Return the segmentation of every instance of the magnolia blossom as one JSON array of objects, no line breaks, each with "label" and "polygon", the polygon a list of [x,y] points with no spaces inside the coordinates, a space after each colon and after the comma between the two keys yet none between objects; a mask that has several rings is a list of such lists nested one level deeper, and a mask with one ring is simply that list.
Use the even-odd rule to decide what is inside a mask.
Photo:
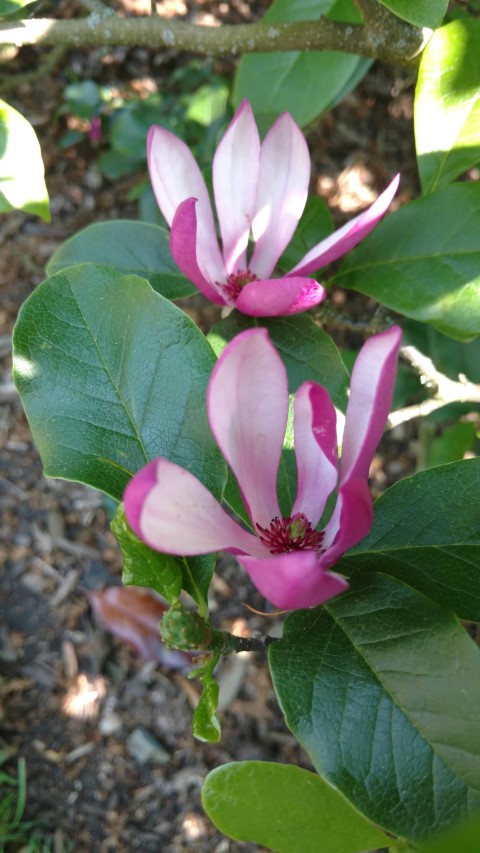
[{"label": "magnolia blossom", "polygon": [[[209,194],[200,170],[188,147],[172,133],[159,126],[152,126],[148,136],[148,165],[153,189],[160,208],[171,229],[170,244],[173,257],[184,274],[215,304],[233,306],[245,314],[253,316],[278,316],[302,312],[321,302],[325,296],[324,288],[308,276],[347,253],[370,232],[385,213],[397,189],[399,180],[398,175],[369,209],[312,248],[285,277],[274,279],[270,278],[279,258],[293,236],[306,203],[310,176],[310,158],[305,138],[289,113],[280,116],[261,143],[250,105],[246,100],[240,106],[217,148],[213,162],[213,187],[222,246],[220,251]],[[251,257],[246,256],[250,234],[255,244]]]},{"label": "magnolia blossom", "polygon": [[[367,481],[369,466],[382,433],[391,403],[401,331],[397,326],[368,340],[357,358],[352,375],[340,467],[338,463],[335,410],[327,390],[314,382],[304,382],[294,396],[294,437],[298,479],[296,496],[289,517],[282,516],[277,497],[277,478],[287,422],[289,399],[286,370],[265,329],[249,329],[233,339],[219,358],[208,384],[207,407],[211,430],[237,480],[254,532],[249,532],[232,519],[201,482],[187,470],[162,457],[151,462],[131,480],[124,495],[127,520],[139,537],[157,551],[183,556],[226,550],[234,554],[261,593],[280,609],[295,609],[315,606],[348,588],[344,578],[329,570],[346,551],[366,536],[372,524],[372,503]],[[323,529],[317,530],[330,494],[337,488],[337,499],[333,513]]]}]

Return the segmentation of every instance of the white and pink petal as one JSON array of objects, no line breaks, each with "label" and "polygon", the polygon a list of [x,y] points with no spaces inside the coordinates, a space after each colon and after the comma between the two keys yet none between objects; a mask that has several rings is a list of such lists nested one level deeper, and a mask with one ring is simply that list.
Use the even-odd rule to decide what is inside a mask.
[{"label": "white and pink petal", "polygon": [[254,212],[259,170],[260,148],[260,139],[251,107],[247,101],[243,101],[218,146],[213,161],[213,184],[216,207],[222,240],[224,261],[228,274],[247,270],[247,258],[246,251]]},{"label": "white and pink petal", "polygon": [[294,400],[294,438],[298,477],[297,495],[291,514],[304,513],[315,528],[321,518],[328,498],[335,488],[338,477],[338,453],[336,435],[336,412],[329,395],[325,388],[313,382],[306,382],[296,392]]},{"label": "white and pink petal", "polygon": [[270,341],[266,329],[248,329],[237,335],[226,347],[214,368],[207,390],[207,408],[210,425],[218,445],[236,477],[248,512],[253,523],[266,527],[279,512],[276,490],[277,472],[280,460],[288,415],[288,388],[286,372],[280,357]]},{"label": "white and pink petal", "polygon": [[257,538],[240,527],[225,511],[200,481],[188,471],[164,458],[160,458],[150,463],[132,478],[126,489],[124,498],[127,521],[138,536],[152,548],[163,553],[185,556],[203,554],[230,548],[234,550],[262,556],[267,551]]},{"label": "white and pink petal", "polygon": [[249,268],[260,278],[268,278],[274,269],[278,259],[292,238],[304,209],[308,194],[310,175],[310,158],[307,145],[303,135],[291,116],[287,112],[278,118],[267,134],[261,146],[260,159],[260,169],[254,217],[252,225],[252,232],[256,244]]},{"label": "white and pink petal", "polygon": [[310,275],[341,257],[350,251],[368,235],[375,227],[386,212],[398,188],[400,176],[398,174],[385,190],[368,209],[323,240],[306,253],[300,262],[290,271],[289,275]]},{"label": "white and pink petal", "polygon": [[152,126],[148,134],[147,143],[147,160],[153,190],[158,204],[167,222],[171,226],[175,214],[180,204],[188,198],[197,198],[197,256],[202,273],[211,281],[223,281],[225,277],[225,269],[216,234],[215,224],[208,191],[200,169],[187,145],[171,132],[160,126]]},{"label": "white and pink petal", "polygon": [[220,286],[212,284],[205,278],[199,266],[197,255],[197,234],[196,199],[190,198],[182,202],[176,210],[171,227],[170,238],[170,247],[173,258],[186,277],[195,284],[206,297],[215,304],[225,306],[228,300],[222,295]]},{"label": "white and pink petal", "polygon": [[372,458],[382,435],[391,405],[396,375],[398,351],[401,343],[402,331],[399,326],[393,326],[386,331],[370,338],[363,346],[355,362],[351,377],[349,402],[347,408],[340,469],[340,483],[345,483],[348,479],[367,478]]}]

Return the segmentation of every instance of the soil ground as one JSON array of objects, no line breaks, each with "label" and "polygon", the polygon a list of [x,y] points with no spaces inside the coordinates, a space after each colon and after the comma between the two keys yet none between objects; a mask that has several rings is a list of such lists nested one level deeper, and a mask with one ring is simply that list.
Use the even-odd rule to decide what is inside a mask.
[{"label": "soil ground", "polygon": [[[99,176],[94,166],[103,143],[89,140],[62,151],[57,142],[66,129],[67,117],[59,113],[64,87],[71,76],[127,86],[134,79],[165,79],[181,58],[169,54],[159,67],[153,52],[123,49],[116,51],[70,51],[48,76],[14,85],[3,96],[35,124],[44,157],[53,216],[51,225],[17,212],[0,218],[1,337],[0,456],[1,563],[5,566],[0,579],[2,681],[0,687],[3,744],[8,753],[7,769],[14,773],[20,756],[26,759],[28,784],[25,820],[36,820],[53,853],[113,853],[254,852],[256,845],[233,842],[217,832],[202,812],[199,790],[208,770],[232,760],[260,759],[311,765],[285,726],[273,692],[265,661],[260,654],[239,656],[221,667],[223,737],[218,745],[199,744],[191,735],[192,708],[199,690],[179,668],[145,661],[98,624],[89,603],[88,592],[120,582],[121,560],[100,493],[80,485],[45,479],[20,403],[11,383],[10,334],[21,304],[44,277],[44,267],[55,248],[85,225],[107,219],[137,217],[137,209],[127,196],[138,175],[113,182]],[[417,189],[412,126],[412,77],[375,64],[359,88],[307,131],[313,162],[313,190],[327,198],[339,224],[365,207],[401,168],[402,184],[396,206],[414,195]],[[247,631],[272,631],[272,623],[246,610],[241,602],[254,599],[245,578],[226,561],[213,587],[212,606],[217,627]],[[386,483],[412,469],[414,427],[384,444],[373,465],[373,487],[378,495]],[[204,21],[244,22],[268,3],[165,2],[157,4],[161,14],[187,13]],[[368,300],[337,291],[334,300],[353,317],[374,311]],[[28,72],[45,52],[25,47],[9,65],[10,74]],[[202,325],[211,321],[203,299],[198,297],[184,304]],[[60,2],[57,14],[74,14],[75,2]],[[130,1],[123,8],[139,12],[141,4]],[[146,760],[140,747],[150,744],[152,757]],[[220,71],[231,74],[234,66],[223,64]],[[340,344],[346,333],[336,331]]]}]

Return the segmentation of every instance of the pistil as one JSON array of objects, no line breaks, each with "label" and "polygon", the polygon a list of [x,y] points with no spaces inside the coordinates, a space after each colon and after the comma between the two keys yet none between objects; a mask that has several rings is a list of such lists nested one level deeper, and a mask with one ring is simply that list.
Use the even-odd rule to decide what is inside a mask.
[{"label": "pistil", "polygon": [[304,549],[311,550],[321,550],[321,544],[324,537],[324,531],[316,531],[306,516],[302,513],[298,513],[291,517],[273,518],[270,524],[270,528],[264,528],[257,524],[256,526],[259,532],[259,538],[272,554],[277,554]]}]

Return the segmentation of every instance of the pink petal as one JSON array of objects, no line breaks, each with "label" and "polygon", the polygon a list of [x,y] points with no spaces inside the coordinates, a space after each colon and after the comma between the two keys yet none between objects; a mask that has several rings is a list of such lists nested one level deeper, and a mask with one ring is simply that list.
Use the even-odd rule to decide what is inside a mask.
[{"label": "pink petal", "polygon": [[250,106],[247,101],[243,101],[229,126],[216,151],[213,163],[213,184],[217,211],[223,246],[223,255],[228,274],[247,269],[246,251],[253,217],[258,179],[260,151],[260,141],[258,132]]},{"label": "pink petal", "polygon": [[350,396],[347,408],[340,471],[340,483],[352,478],[367,478],[370,464],[374,453],[379,442],[390,410],[396,374],[397,356],[401,341],[402,332],[399,326],[394,326],[386,331],[369,339],[362,348],[356,360],[352,373],[350,388]]},{"label": "pink petal", "polygon": [[346,551],[354,546],[366,536],[371,528],[373,520],[372,502],[367,482],[363,480],[350,480],[340,488],[334,512],[325,529],[325,536],[322,544],[326,551],[321,557],[321,563],[324,568],[328,568],[336,563]]},{"label": "pink petal", "polygon": [[338,477],[338,455],[336,435],[336,413],[326,388],[312,382],[306,382],[296,392],[294,402],[294,431],[295,451],[298,473],[297,495],[291,514],[301,513],[305,514],[314,527],[318,524],[329,496],[335,488]]},{"label": "pink petal", "polygon": [[216,235],[216,231],[208,191],[200,170],[187,145],[172,133],[159,126],[152,126],[148,134],[147,143],[147,158],[151,182],[157,202],[168,224],[171,225],[178,206],[187,199],[193,197],[198,200],[197,215],[198,219],[197,252],[200,268],[209,281],[225,281],[225,270]]},{"label": "pink petal", "polygon": [[170,245],[173,258],[186,277],[190,279],[202,292],[209,300],[219,305],[226,305],[227,301],[221,296],[220,292],[211,285],[202,274],[197,261],[197,220],[195,208],[196,199],[190,198],[181,203],[177,209],[171,226]]},{"label": "pink petal", "polygon": [[304,209],[307,198],[310,175],[310,158],[307,145],[302,133],[290,115],[286,113],[279,117],[267,134],[261,146],[259,179],[252,231],[256,244],[249,268],[260,278],[267,278],[273,270],[279,257],[292,238]]},{"label": "pink petal", "polygon": [[347,581],[337,574],[328,572],[322,567],[316,552],[305,550],[288,553],[265,559],[241,556],[237,558],[246,571],[257,588],[272,604],[283,610],[290,610],[314,607],[342,592],[349,587]]},{"label": "pink petal", "polygon": [[386,212],[398,188],[400,177],[398,174],[385,190],[368,209],[312,248],[288,275],[310,275],[341,257],[351,250],[369,234]]},{"label": "pink petal", "polygon": [[236,304],[237,309],[248,316],[269,317],[290,315],[304,312],[322,302],[326,295],[324,288],[312,279],[298,277],[284,278],[253,281],[243,287],[237,299]]},{"label": "pink petal", "polygon": [[265,548],[257,538],[243,530],[225,511],[198,479],[186,470],[164,458],[160,458],[150,463],[130,481],[124,495],[126,518],[133,530],[152,548],[165,553],[186,556],[213,552],[222,549],[232,548],[261,556],[265,553]]},{"label": "pink petal", "polygon": [[276,490],[277,473],[284,439],[288,413],[288,390],[286,370],[265,329],[251,329],[238,334],[225,349],[214,368],[207,390],[207,408],[211,429],[238,482],[247,510],[254,525],[269,526],[270,522],[279,512]]}]

